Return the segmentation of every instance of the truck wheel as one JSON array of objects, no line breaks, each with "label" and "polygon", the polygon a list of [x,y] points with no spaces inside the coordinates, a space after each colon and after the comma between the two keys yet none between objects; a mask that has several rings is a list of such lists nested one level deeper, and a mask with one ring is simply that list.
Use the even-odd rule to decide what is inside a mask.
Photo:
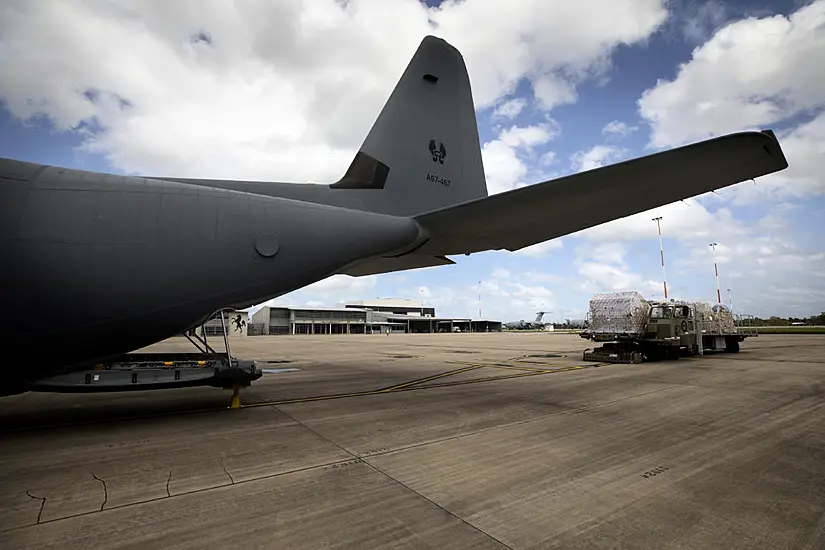
[{"label": "truck wheel", "polygon": [[738,353],[740,348],[738,339],[731,337],[727,337],[725,341],[726,345],[725,348],[725,352],[730,353]]},{"label": "truck wheel", "polygon": [[642,349],[642,354],[645,360],[649,362],[661,361],[664,357],[664,353],[658,347],[654,346],[650,346]]}]

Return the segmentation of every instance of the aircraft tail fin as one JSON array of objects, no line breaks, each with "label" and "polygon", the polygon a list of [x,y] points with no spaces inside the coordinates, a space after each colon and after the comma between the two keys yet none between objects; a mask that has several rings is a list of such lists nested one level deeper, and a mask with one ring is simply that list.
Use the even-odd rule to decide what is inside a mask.
[{"label": "aircraft tail fin", "polygon": [[330,186],[331,190],[358,190],[364,209],[387,214],[413,216],[488,196],[481,155],[477,124],[468,74],[462,55],[444,40],[428,35],[422,41],[343,178]]}]

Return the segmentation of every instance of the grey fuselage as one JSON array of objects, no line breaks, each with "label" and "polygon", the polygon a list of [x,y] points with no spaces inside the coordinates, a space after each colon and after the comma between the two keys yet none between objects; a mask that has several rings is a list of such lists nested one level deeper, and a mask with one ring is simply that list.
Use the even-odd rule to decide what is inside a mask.
[{"label": "grey fuselage", "polygon": [[0,227],[0,250],[3,260],[3,306],[11,318],[11,330],[3,331],[2,351],[18,360],[7,368],[29,381],[87,366],[97,361],[137,349],[195,327],[220,308],[247,307],[326,278],[352,262],[412,246],[421,237],[419,228],[413,219],[193,184],[81,171],[0,159],[0,199],[3,211]]}]

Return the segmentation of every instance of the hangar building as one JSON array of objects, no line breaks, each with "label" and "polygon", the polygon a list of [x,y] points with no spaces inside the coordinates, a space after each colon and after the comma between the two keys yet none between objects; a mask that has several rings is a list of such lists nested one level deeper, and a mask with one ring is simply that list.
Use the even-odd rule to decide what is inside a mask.
[{"label": "hangar building", "polygon": [[248,327],[248,335],[309,334],[372,334],[390,332],[396,333],[485,332],[501,331],[501,322],[490,320],[474,320],[466,318],[437,317],[433,307],[424,307],[421,303],[410,300],[394,299],[353,302],[336,308],[314,308],[264,307],[252,315]]}]

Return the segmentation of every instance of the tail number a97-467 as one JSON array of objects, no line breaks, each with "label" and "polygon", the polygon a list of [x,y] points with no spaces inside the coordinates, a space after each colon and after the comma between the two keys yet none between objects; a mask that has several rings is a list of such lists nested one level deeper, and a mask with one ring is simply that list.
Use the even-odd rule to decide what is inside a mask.
[{"label": "tail number a97-467", "polygon": [[450,186],[451,182],[449,179],[438,176],[434,174],[427,174],[427,181],[437,183],[443,186],[448,187]]}]

